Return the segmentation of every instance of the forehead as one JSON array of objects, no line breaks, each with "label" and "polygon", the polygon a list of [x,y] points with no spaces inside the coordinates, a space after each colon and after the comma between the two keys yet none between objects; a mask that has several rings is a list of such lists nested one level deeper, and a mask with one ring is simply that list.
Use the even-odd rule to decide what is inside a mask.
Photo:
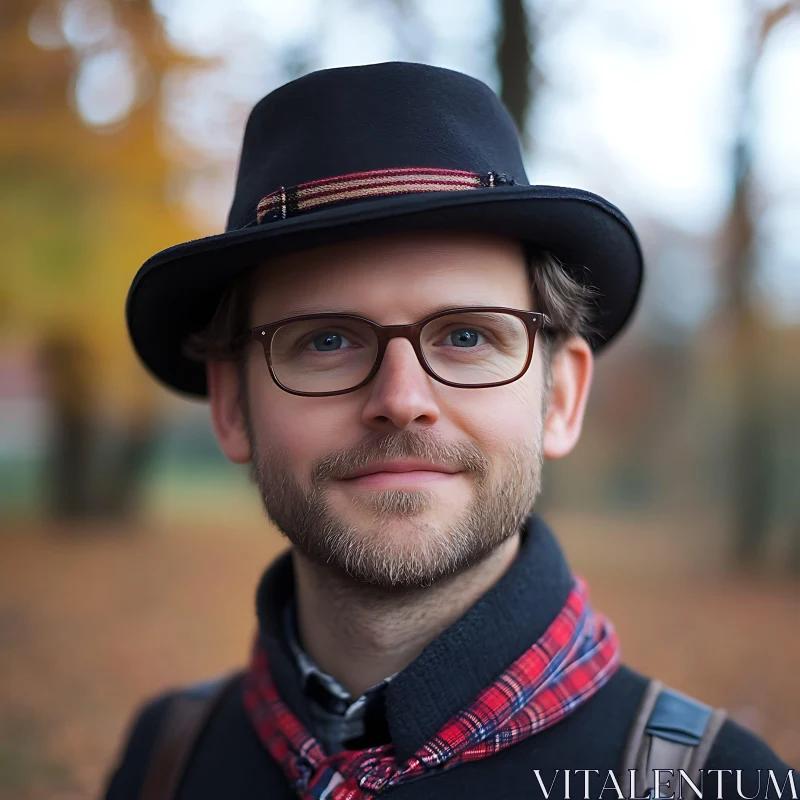
[{"label": "forehead", "polygon": [[416,320],[446,305],[500,305],[533,310],[524,247],[515,240],[483,234],[448,232],[413,232],[358,239],[269,259],[260,266],[251,297],[256,324],[289,316],[327,311],[363,314],[389,325],[393,320],[388,317],[412,315]]}]

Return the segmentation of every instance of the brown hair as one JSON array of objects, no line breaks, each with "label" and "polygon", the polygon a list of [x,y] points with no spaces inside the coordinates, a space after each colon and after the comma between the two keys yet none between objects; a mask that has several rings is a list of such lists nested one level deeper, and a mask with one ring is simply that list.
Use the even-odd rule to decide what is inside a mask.
[{"label": "brown hair", "polygon": [[[548,397],[552,384],[552,356],[571,335],[586,336],[597,331],[595,324],[596,297],[599,293],[594,287],[577,282],[552,253],[529,245],[526,249],[526,262],[533,296],[536,300],[536,310],[545,313],[551,321],[550,327],[542,329],[537,333],[537,345],[541,346],[545,370],[545,386]],[[187,337],[183,347],[184,355],[196,361],[217,360],[238,362],[241,378],[239,391],[243,391],[246,375],[246,350],[236,341],[249,327],[250,303],[257,273],[257,268],[251,268],[234,282],[224,293],[210,322],[204,329]]]}]

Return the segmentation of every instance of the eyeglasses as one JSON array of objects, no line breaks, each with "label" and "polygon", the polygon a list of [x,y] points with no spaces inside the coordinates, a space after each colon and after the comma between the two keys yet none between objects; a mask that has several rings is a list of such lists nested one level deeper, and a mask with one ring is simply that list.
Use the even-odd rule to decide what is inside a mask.
[{"label": "eyeglasses", "polygon": [[384,326],[358,315],[329,313],[291,317],[251,329],[243,336],[261,342],[272,378],[279,387],[288,393],[304,396],[338,395],[354,391],[366,385],[379,370],[387,345],[392,338],[403,337],[410,341],[420,363],[427,374],[446,385],[463,388],[483,388],[504,385],[519,379],[530,365],[537,330],[550,327],[550,319],[542,313],[502,307],[478,306],[441,311],[413,324]]}]

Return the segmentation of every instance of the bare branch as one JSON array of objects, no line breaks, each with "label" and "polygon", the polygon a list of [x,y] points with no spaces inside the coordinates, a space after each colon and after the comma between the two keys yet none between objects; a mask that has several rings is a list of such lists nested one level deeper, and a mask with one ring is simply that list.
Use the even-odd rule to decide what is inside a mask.
[{"label": "bare branch", "polygon": [[765,12],[762,17],[761,24],[760,40],[762,45],[776,26],[793,13],[800,12],[800,0],[789,0],[776,7]]}]

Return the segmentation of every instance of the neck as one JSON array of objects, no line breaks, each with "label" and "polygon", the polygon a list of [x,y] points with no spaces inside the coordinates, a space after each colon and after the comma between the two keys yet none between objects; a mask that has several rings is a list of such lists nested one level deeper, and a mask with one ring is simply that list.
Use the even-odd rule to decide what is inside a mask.
[{"label": "neck", "polygon": [[418,657],[425,646],[456,621],[507,572],[519,549],[520,537],[519,531],[478,563],[429,587],[401,590],[381,589],[361,584],[324,566],[311,562],[295,550],[293,554],[299,633],[302,646],[319,666],[338,680],[354,698],[384,678],[402,670]]}]

